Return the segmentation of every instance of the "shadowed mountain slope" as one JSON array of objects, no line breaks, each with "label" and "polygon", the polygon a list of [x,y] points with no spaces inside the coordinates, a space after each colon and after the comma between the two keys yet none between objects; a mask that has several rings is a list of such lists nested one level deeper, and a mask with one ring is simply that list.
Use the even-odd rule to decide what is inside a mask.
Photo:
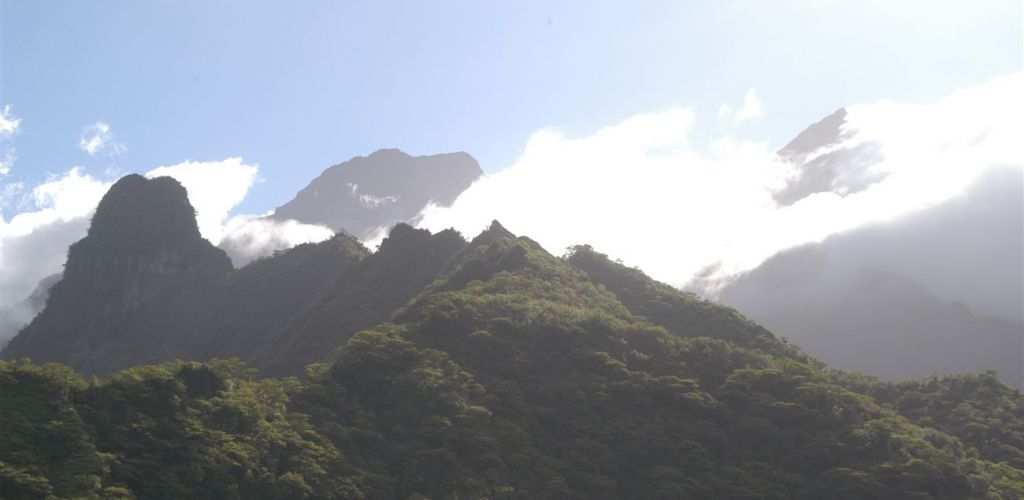
[{"label": "shadowed mountain slope", "polygon": [[98,205],[87,236],[70,247],[62,279],[50,289],[46,308],[5,347],[3,353],[6,358],[26,357],[66,363],[88,372],[104,371],[116,368],[120,359],[131,359],[133,363],[154,361],[160,358],[147,355],[163,341],[164,329],[154,321],[174,297],[190,293],[230,273],[233,268],[226,255],[201,237],[185,189],[172,178],[147,179],[138,175],[129,175],[114,184]]},{"label": "shadowed mountain slope", "polygon": [[351,236],[340,234],[325,242],[301,245],[233,271],[224,253],[200,237],[184,189],[173,180],[130,176],[116,183],[101,203],[88,236],[72,247],[63,279],[54,286],[46,309],[9,344],[1,355],[9,359],[22,357],[66,363],[88,374],[104,374],[136,364],[182,359],[244,358],[256,367],[276,373],[300,373],[306,364],[319,360],[355,332],[379,323],[436,277],[448,260],[466,244],[463,238],[451,231],[435,234],[398,224],[376,253],[371,253]]}]

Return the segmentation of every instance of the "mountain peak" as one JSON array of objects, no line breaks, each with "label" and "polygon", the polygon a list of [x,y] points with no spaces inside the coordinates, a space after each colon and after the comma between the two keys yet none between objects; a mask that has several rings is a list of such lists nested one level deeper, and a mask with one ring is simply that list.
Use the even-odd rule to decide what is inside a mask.
[{"label": "mountain peak", "polygon": [[108,270],[127,266],[168,274],[203,268],[219,276],[233,269],[225,253],[201,237],[195,217],[195,210],[189,201],[186,189],[175,179],[166,176],[150,179],[134,174],[122,178],[113,185],[99,202],[86,237],[71,246],[66,267],[66,275],[75,276],[83,266],[90,269],[88,273],[95,271],[100,260]]},{"label": "mountain peak", "polygon": [[81,242],[98,248],[113,249],[123,252],[152,253],[166,247],[178,246],[183,242],[201,239],[195,217],[195,211],[188,199],[187,191],[179,182],[169,177],[148,179],[136,173],[124,177],[114,183],[98,205],[86,238]]},{"label": "mountain peak", "polygon": [[839,141],[842,137],[842,127],[846,120],[847,112],[846,108],[840,108],[828,116],[809,126],[778,151],[779,156],[787,159],[797,155],[806,155],[822,147]]},{"label": "mountain peak", "polygon": [[885,174],[875,170],[871,167],[883,159],[881,147],[877,141],[849,141],[858,131],[848,126],[848,113],[846,108],[840,108],[832,114],[809,126],[777,152],[779,158],[793,166],[796,173],[782,188],[773,193],[773,197],[780,205],[787,206],[816,193],[830,192],[840,196],[846,196],[863,190],[884,178]]},{"label": "mountain peak", "polygon": [[458,152],[415,157],[397,149],[380,149],[367,156],[358,156],[327,169],[298,193],[295,198],[278,208],[271,217],[280,220],[290,219],[309,224],[320,224],[335,230],[343,230],[359,238],[366,238],[377,228],[412,220],[429,204],[448,206],[483,173],[475,159],[466,153]]},{"label": "mountain peak", "polygon": [[516,235],[508,230],[497,220],[493,220],[486,229],[473,239],[470,246],[477,246],[489,243],[500,238],[516,238]]},{"label": "mountain peak", "polygon": [[139,319],[143,312],[183,294],[200,284],[226,275],[232,271],[232,265],[226,254],[201,237],[185,188],[175,180],[167,177],[148,179],[139,175],[128,175],[117,181],[101,199],[86,237],[71,245],[62,278],[51,288],[46,308],[9,343],[3,352],[4,357],[29,357],[74,363],[93,372],[100,372],[108,368],[111,360],[105,353],[97,353],[92,346],[108,343],[128,352],[143,351],[143,347],[156,341],[148,336],[155,330],[152,325]]}]

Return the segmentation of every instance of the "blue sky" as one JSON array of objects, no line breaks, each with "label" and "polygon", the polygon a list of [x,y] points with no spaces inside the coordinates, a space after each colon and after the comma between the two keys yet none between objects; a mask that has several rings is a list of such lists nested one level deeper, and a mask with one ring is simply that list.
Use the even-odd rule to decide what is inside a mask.
[{"label": "blue sky", "polygon": [[[891,99],[903,102],[931,102],[955,90],[1022,69],[1022,14],[1020,1],[938,2],[723,1],[719,2],[479,2],[19,1],[3,0],[0,99],[21,120],[19,132],[7,140],[17,156],[2,183],[23,182],[29,187],[77,165],[94,176],[147,170],[188,160],[213,161],[237,155],[260,167],[261,179],[236,212],[260,213],[282,203],[328,166],[383,147],[398,147],[416,155],[464,149],[479,159],[484,169],[493,172],[515,163],[532,133],[553,126],[570,136],[589,134],[635,114],[691,106],[697,117],[692,140],[697,142],[724,132],[780,146],[806,126],[846,104]],[[112,141],[123,146],[121,154],[86,154],[78,144],[84,127],[99,121],[109,124]],[[748,89],[755,89],[765,108],[764,116],[731,126],[716,119],[723,102],[738,110]]]}]

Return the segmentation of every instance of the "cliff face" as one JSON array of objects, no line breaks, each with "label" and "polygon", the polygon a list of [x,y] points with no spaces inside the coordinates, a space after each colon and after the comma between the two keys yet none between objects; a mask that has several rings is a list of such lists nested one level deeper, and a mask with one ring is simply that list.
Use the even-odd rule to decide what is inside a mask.
[{"label": "cliff face", "polygon": [[98,205],[87,236],[70,247],[62,279],[50,290],[47,307],[9,343],[4,352],[4,358],[30,357],[41,360],[67,362],[88,371],[99,370],[119,357],[117,352],[143,352],[160,328],[152,328],[153,311],[161,310],[178,296],[230,273],[233,267],[226,255],[201,237],[185,189],[175,180],[168,178],[147,179],[138,175],[129,175],[114,184]]}]

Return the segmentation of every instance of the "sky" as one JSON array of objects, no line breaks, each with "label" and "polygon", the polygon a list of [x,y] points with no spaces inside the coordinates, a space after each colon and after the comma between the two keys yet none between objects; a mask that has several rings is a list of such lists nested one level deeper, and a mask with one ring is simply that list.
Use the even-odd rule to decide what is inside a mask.
[{"label": "sky", "polygon": [[[259,214],[280,205],[326,167],[388,146],[419,154],[464,150],[475,156],[488,173],[514,165],[534,132],[552,126],[570,135],[586,135],[637,114],[689,106],[699,118],[690,140],[707,142],[724,130],[779,147],[810,123],[847,104],[887,99],[924,102],[1020,69],[1022,57],[1020,1],[941,2],[737,1],[705,2],[465,2],[21,1],[0,1],[0,101],[21,124],[17,133],[5,140],[7,174],[0,182],[33,186],[77,166],[89,175],[105,179],[187,161],[216,161],[237,157],[260,169],[254,185],[234,211]],[[748,96],[760,103],[759,113],[740,115]],[[728,105],[735,120],[717,120],[723,104]],[[7,206],[2,213],[9,220],[17,209]]]},{"label": "sky", "polygon": [[[430,207],[417,224],[435,230],[454,226],[470,238],[494,217],[559,255],[570,244],[587,243],[680,287],[699,277],[709,286],[755,266],[774,252],[941,203],[957,196],[988,167],[1021,165],[1024,17],[1021,1],[918,1],[512,2],[488,5],[480,2],[0,1],[0,229],[3,245],[0,309],[25,297],[42,277],[60,270],[68,244],[82,236],[96,202],[114,180],[128,172],[174,176],[187,187],[203,235],[215,243],[230,237],[265,250],[330,236],[323,227],[265,223],[255,217],[281,205],[328,166],[394,146],[414,155],[464,150],[477,158],[487,175],[448,209]],[[853,173],[872,182],[862,193],[836,179],[834,189],[782,207],[772,197],[798,174],[774,153],[802,130],[841,107],[849,108],[850,135],[833,147],[842,154],[867,144],[885,154]]]}]

